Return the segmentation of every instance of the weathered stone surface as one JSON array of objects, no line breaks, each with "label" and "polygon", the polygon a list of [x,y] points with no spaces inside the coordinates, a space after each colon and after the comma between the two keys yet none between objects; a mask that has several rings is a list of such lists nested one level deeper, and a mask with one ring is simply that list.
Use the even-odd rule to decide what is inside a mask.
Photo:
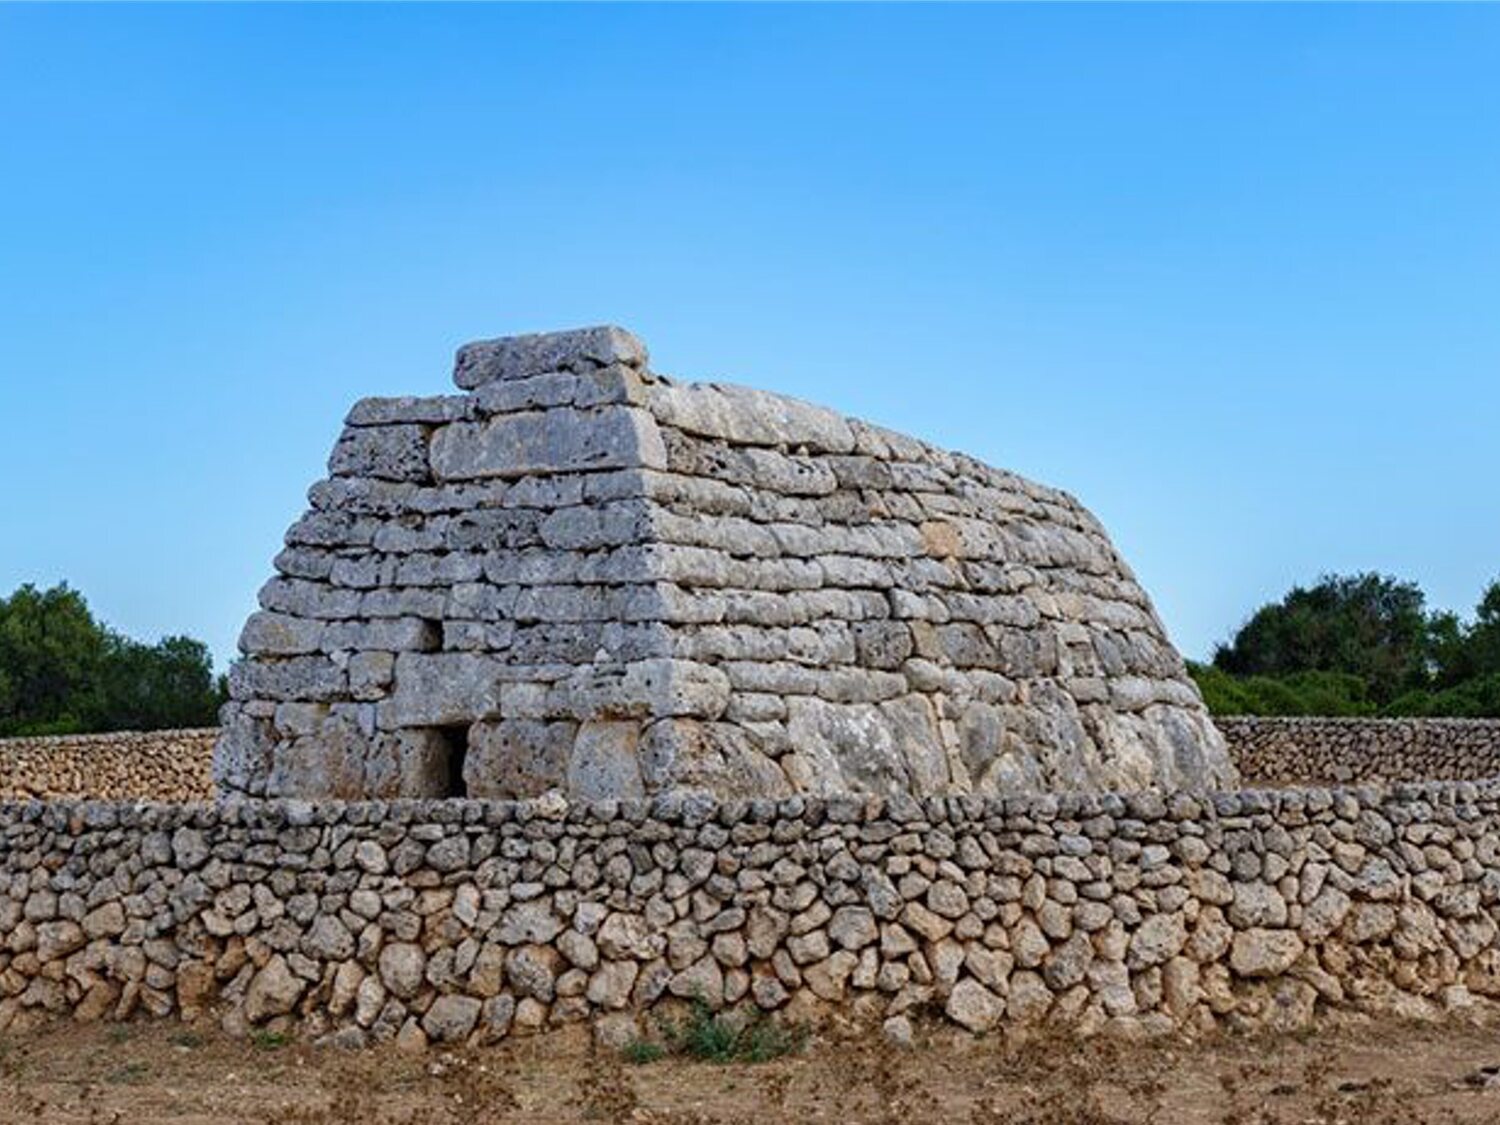
[{"label": "weathered stone surface", "polygon": [[422,986],[426,964],[426,958],[420,946],[407,942],[394,942],[381,949],[378,960],[380,978],[385,987],[395,996],[402,999],[411,999]]},{"label": "weathered stone surface", "polygon": [[463,769],[468,794],[478,797],[528,798],[566,784],[571,751],[577,730],[575,723],[525,719],[514,719],[491,723],[478,723],[470,728],[468,753]]},{"label": "weathered stone surface", "polygon": [[1186,933],[1182,918],[1174,914],[1158,914],[1146,919],[1131,938],[1129,948],[1130,959],[1133,964],[1141,966],[1151,966],[1161,964],[1177,954],[1186,942]]},{"label": "weathered stone surface", "polygon": [[294,975],[283,957],[277,955],[270,958],[252,979],[245,995],[244,1006],[245,1018],[253,1024],[274,1016],[288,1014],[307,987],[307,982]]},{"label": "weathered stone surface", "polygon": [[605,1009],[619,1009],[627,1006],[639,972],[639,965],[633,961],[611,961],[603,964],[589,979],[586,996],[591,1002]]},{"label": "weathered stone surface", "polygon": [[1286,972],[1301,954],[1304,948],[1302,941],[1294,931],[1283,930],[1251,929],[1235,935],[1230,956],[1230,966],[1238,975],[1246,977],[1270,977]]},{"label": "weathered stone surface", "polygon": [[114,800],[192,801],[210,799],[214,792],[211,762],[217,740],[225,743],[224,763],[237,777],[255,773],[258,769],[240,770],[242,743],[229,728],[222,730],[204,729],[0,739],[0,800],[91,798]]},{"label": "weathered stone surface", "polygon": [[1288,914],[1286,902],[1275,888],[1259,882],[1237,883],[1233,889],[1233,900],[1227,911],[1230,923],[1240,928],[1251,928],[1261,926],[1279,927],[1285,925]]},{"label": "weathered stone surface", "polygon": [[126,928],[126,917],[122,904],[116,901],[110,901],[103,904],[83,917],[81,925],[85,936],[90,939],[120,935]]},{"label": "weathered stone surface", "polygon": [[674,975],[667,986],[673,995],[687,999],[699,1001],[715,1010],[723,1004],[724,996],[723,992],[724,980],[722,969],[714,958],[706,956]]},{"label": "weathered stone surface", "polygon": [[352,956],[356,948],[355,940],[338,915],[322,914],[314,920],[302,945],[308,955],[322,960],[343,961]]},{"label": "weathered stone surface", "polygon": [[522,379],[556,371],[573,371],[617,364],[642,368],[648,359],[645,345],[626,330],[611,326],[601,326],[568,331],[507,337],[467,344],[459,349],[454,368],[454,380],[461,389],[471,390],[493,381]]},{"label": "weathered stone surface", "polygon": [[507,958],[505,971],[508,982],[520,993],[543,1004],[551,1003],[555,995],[557,978],[562,959],[553,949],[544,945],[528,945],[515,948]]},{"label": "weathered stone surface", "polygon": [[835,911],[828,925],[828,933],[831,940],[846,950],[857,951],[878,940],[879,932],[873,914],[866,908],[851,906],[845,906]]},{"label": "weathered stone surface", "polygon": [[583,800],[600,800],[614,798],[636,798],[644,795],[640,756],[640,725],[634,722],[585,722],[579,726],[571,750],[566,778],[568,791]]},{"label": "weathered stone surface", "polygon": [[95,802],[0,804],[0,1002],[12,1023],[52,1012],[87,1019],[213,1015],[231,1029],[295,1030],[325,1042],[486,1043],[589,1017],[642,1028],[695,996],[743,1017],[750,1006],[797,1022],[821,1013],[868,1025],[928,1009],[976,1031],[1051,1025],[1131,1035],[1206,1031],[1223,1018],[1247,1030],[1315,1027],[1325,1011],[1476,1020],[1500,1014],[1500,929],[1490,914],[1500,874],[1500,780],[1389,788],[939,800],[798,797],[718,802],[693,794],[572,805],[553,792],[535,801],[258,802],[182,805]]},{"label": "weathered stone surface", "polygon": [[1299,717],[1233,717],[1217,718],[1240,772],[1249,780],[1280,785],[1300,783],[1314,785],[1416,781],[1500,776],[1500,719],[1405,718],[1401,719]]},{"label": "weathered stone surface", "polygon": [[551,942],[562,930],[564,924],[552,911],[546,899],[535,899],[512,906],[502,917],[495,934],[496,940],[509,945]]},{"label": "weathered stone surface", "polygon": [[648,960],[660,954],[664,942],[660,936],[652,932],[652,928],[642,915],[623,913],[613,913],[604,920],[597,935],[596,942],[602,954],[607,958]]},{"label": "weathered stone surface", "polygon": [[483,422],[457,422],[436,431],[431,443],[432,472],[443,482],[623,468],[666,468],[666,454],[653,417],[643,409],[621,406],[607,406],[585,411],[568,408],[495,416]]},{"label": "weathered stone surface", "polygon": [[192,870],[202,865],[209,857],[209,850],[205,839],[200,831],[186,827],[177,830],[172,837],[172,850],[176,865],[183,870]]},{"label": "weathered stone surface", "polygon": [[1005,1008],[1005,1002],[973,978],[965,978],[957,983],[949,994],[944,1010],[949,1017],[971,1032],[981,1033],[991,1030],[998,1024]]},{"label": "weathered stone surface", "polygon": [[[244,634],[214,771],[224,791],[256,797],[537,797],[555,789],[576,800],[626,799],[701,790],[725,799],[854,793],[889,797],[1222,786],[1235,778],[1221,741],[1147,599],[1091,515],[1065,494],[807,403],[744,387],[671,383],[647,372],[644,346],[617,328],[477,342],[460,350],[455,375],[469,395],[359,402],[304,515],[294,526]],[[924,907],[949,922],[965,916],[967,888],[941,879]]]},{"label": "weathered stone surface", "polygon": [[309,654],[319,652],[321,639],[327,623],[321,620],[260,610],[250,616],[241,632],[239,646],[241,653],[274,656]]},{"label": "weathered stone surface", "polygon": [[336,477],[350,477],[397,481],[425,481],[428,477],[428,435],[426,426],[411,424],[394,424],[378,426],[347,427],[335,447],[329,461],[329,475]]},{"label": "weathered stone surface", "polygon": [[422,1027],[430,1042],[438,1043],[463,1041],[478,1023],[483,1003],[477,998],[450,994],[437,997],[422,1019]]},{"label": "weathered stone surface", "polygon": [[345,420],[347,426],[390,426],[411,423],[437,425],[462,419],[468,414],[470,399],[464,395],[426,396],[372,397],[358,400],[351,409]]},{"label": "weathered stone surface", "polygon": [[83,929],[76,923],[70,920],[44,922],[36,927],[35,953],[39,961],[45,964],[62,958],[83,947],[87,939]]}]

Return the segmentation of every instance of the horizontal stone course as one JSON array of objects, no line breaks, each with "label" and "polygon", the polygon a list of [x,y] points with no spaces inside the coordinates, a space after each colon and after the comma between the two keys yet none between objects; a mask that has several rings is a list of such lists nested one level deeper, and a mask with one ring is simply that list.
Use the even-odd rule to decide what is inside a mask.
[{"label": "horizontal stone course", "polygon": [[[644,346],[620,329],[607,327],[477,342],[460,349],[453,377],[469,395],[364,400],[354,406],[306,513],[294,523],[240,641],[244,659],[231,676],[218,783],[252,797],[518,797],[495,723],[572,722],[575,738],[593,737],[586,723],[635,723],[617,739],[644,756],[637,771],[600,767],[595,741],[568,748],[560,781],[577,797],[605,777],[625,777],[649,790],[705,789],[722,798],[850,791],[884,794],[906,785],[917,795],[1233,785],[1234,767],[1151,603],[1094,518],[1069,494],[816,405],[747,387],[677,382],[649,371]],[[450,769],[408,768],[411,745],[436,746],[450,746]],[[484,735],[484,769],[461,758]],[[297,713],[295,729],[282,720],[289,702],[323,708]],[[781,710],[754,696],[784,696]]]},{"label": "horizontal stone course", "polygon": [[931,799],[804,796],[724,802],[682,795],[569,804],[552,793],[534,801],[251,802],[216,805],[72,802],[0,804],[0,1032],[47,1018],[211,1017],[233,1032],[259,1028],[357,1042],[482,1043],[587,1019],[614,1040],[646,1030],[661,1008],[690,999],[802,1023],[834,1012],[871,1023],[912,1012],[940,1013],[973,1032],[1046,1024],[1078,1033],[1309,1027],[1333,1009],[1425,1019],[1492,1014],[1500,980],[1500,780],[1338,789]]}]

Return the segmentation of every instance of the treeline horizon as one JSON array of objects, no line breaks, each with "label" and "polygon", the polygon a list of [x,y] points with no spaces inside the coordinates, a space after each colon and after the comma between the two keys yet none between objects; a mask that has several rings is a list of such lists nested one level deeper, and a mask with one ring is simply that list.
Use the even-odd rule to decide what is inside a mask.
[{"label": "treeline horizon", "polygon": [[[1500,717],[1500,578],[1485,587],[1469,620],[1447,611],[1428,611],[1424,592],[1416,583],[1373,572],[1348,575],[1326,574],[1311,586],[1294,586],[1281,600],[1259,607],[1206,662],[1186,662],[1212,715],[1369,717],[1373,716]],[[44,591],[27,583],[0,601],[0,737],[214,726],[226,693],[225,676],[215,675],[208,645],[187,635],[166,636],[151,645],[129,638],[96,619],[83,595],[64,582]]]},{"label": "treeline horizon", "polygon": [[44,591],[28,583],[0,601],[0,738],[213,726],[226,693],[224,676],[215,677],[208,645],[187,635],[167,636],[150,645],[127,637],[97,620],[82,595],[64,582]]},{"label": "treeline horizon", "polygon": [[1294,586],[1281,600],[1261,606],[1213,655],[1210,663],[1187,662],[1212,714],[1265,716],[1500,717],[1500,579],[1493,580],[1481,594],[1470,620],[1448,611],[1428,611],[1424,592],[1416,583],[1373,572],[1348,575],[1326,574],[1311,586]]}]

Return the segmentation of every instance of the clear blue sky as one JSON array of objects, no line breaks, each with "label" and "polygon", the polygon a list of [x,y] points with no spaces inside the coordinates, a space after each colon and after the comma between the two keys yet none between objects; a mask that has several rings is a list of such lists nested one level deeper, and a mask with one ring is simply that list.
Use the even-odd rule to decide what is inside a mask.
[{"label": "clear blue sky", "polygon": [[0,7],[0,589],[67,579],[114,625],[143,639],[184,631],[208,639],[222,664],[352,400],[367,394],[444,392],[453,347],[470,338],[610,320],[640,332],[662,372],[759,384],[829,404],[1072,490],[1104,520],[1188,655],[1205,655],[1256,605],[1325,570],[1378,569],[1419,580],[1436,604],[1468,611],[1500,560],[1500,7],[336,7]]}]

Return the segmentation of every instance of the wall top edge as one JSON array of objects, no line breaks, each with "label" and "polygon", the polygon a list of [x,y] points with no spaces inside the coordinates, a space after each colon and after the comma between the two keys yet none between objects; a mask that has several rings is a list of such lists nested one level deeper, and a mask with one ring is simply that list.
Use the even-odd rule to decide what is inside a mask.
[{"label": "wall top edge", "polygon": [[537,821],[578,824],[620,821],[632,823],[656,822],[694,827],[716,822],[723,825],[799,820],[812,823],[859,824],[881,820],[917,824],[962,824],[991,818],[1080,820],[1096,817],[1188,821],[1263,814],[1306,813],[1410,803],[1459,804],[1500,799],[1500,776],[1483,779],[1297,788],[1251,789],[1205,793],[1042,794],[1029,796],[928,798],[839,796],[721,801],[705,796],[671,794],[649,800],[574,802],[541,798],[522,802],[467,799],[366,801],[243,800],[183,803],[82,800],[0,802],[0,827],[42,822],[75,831],[121,827],[295,827],[390,823],[443,823],[492,826]]}]

